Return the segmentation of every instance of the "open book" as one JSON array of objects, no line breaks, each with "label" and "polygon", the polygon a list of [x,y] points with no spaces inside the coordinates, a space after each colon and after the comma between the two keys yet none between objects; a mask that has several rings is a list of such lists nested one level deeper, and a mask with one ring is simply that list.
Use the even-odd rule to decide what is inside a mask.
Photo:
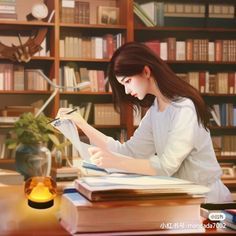
[{"label": "open book", "polygon": [[[108,173],[117,173],[115,172],[124,173],[128,173],[125,171],[121,170],[112,168],[108,168],[104,169],[97,166],[90,161],[90,155],[88,149],[88,148],[93,146],[81,141],[76,126],[72,121],[68,120],[62,120],[58,119],[51,123],[54,127],[60,131],[74,146],[79,153],[81,158],[83,159],[83,167],[101,171],[104,171]],[[128,158],[120,154],[116,153],[116,155],[122,156],[124,158]]]},{"label": "open book", "polygon": [[151,176],[129,175],[125,175],[121,176],[109,176],[89,177],[85,177],[75,180],[75,187],[80,193],[91,201],[105,201],[118,200],[147,199],[154,199],[159,198],[163,196],[168,197],[172,196],[174,197],[179,196],[184,197],[193,197],[195,196],[202,197],[209,192],[209,188],[205,186],[199,185],[189,181],[176,178],[172,177],[162,176]]}]

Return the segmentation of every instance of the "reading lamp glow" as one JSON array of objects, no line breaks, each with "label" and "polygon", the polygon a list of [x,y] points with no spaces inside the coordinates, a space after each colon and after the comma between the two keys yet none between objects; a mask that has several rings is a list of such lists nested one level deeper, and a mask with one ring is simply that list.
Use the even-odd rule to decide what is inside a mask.
[{"label": "reading lamp glow", "polygon": [[28,179],[25,183],[25,193],[28,200],[28,205],[33,208],[40,209],[45,209],[50,207],[53,206],[54,202],[54,198],[56,197],[56,183],[51,177],[41,176],[35,176],[37,177],[32,177]]}]

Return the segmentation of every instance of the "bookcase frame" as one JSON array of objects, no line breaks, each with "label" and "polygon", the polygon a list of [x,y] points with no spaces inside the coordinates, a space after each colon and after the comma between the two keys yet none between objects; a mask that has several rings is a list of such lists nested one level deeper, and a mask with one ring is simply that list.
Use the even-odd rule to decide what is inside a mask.
[{"label": "bookcase frame", "polygon": [[[236,28],[208,27],[157,27],[147,27],[139,23],[133,13],[133,1],[140,3],[149,1],[137,0],[105,0],[106,2],[115,1],[120,10],[120,23],[116,25],[82,24],[72,23],[66,23],[60,22],[60,4],[61,0],[44,0],[49,9],[49,13],[56,10],[51,22],[41,21],[32,21],[20,20],[14,21],[0,20],[0,35],[3,30],[18,30],[30,28],[48,27],[48,42],[50,49],[50,56],[46,56],[42,57],[34,56],[27,65],[36,65],[40,68],[46,69],[48,75],[50,79],[55,79],[58,84],[59,80],[59,67],[67,62],[75,62],[82,65],[88,65],[91,67],[99,67],[106,68],[109,59],[60,58],[59,45],[60,36],[63,30],[73,31],[90,32],[91,34],[101,31],[105,33],[116,32],[121,32],[125,37],[125,42],[134,41],[144,41],[150,39],[154,39],[163,38],[167,36],[179,37],[183,38],[188,36],[193,38],[202,37],[215,38],[213,37],[236,39]],[[56,95],[55,99],[51,103],[47,109],[47,113],[54,118],[59,107],[59,102],[61,98],[68,98],[72,100],[81,99],[94,100],[105,101],[112,100],[112,94],[108,92],[94,92],[81,91],[77,92],[62,92]],[[203,70],[207,68],[214,70],[226,70],[227,71],[234,70],[236,62],[214,62],[192,61],[166,61],[174,71],[183,70],[187,71],[191,68],[198,70]],[[133,122],[133,112],[131,107],[124,105],[121,110],[121,126],[96,126],[96,128],[105,129],[115,129],[126,128],[128,137],[132,136],[135,129]],[[50,95],[51,91],[0,91],[0,97],[8,100],[18,96],[27,96],[31,98],[43,96],[45,100]],[[217,101],[225,100],[235,102],[236,95],[228,94],[202,94],[206,100]],[[220,135],[230,133],[236,135],[236,127],[212,127],[212,132]],[[218,161],[227,161],[236,163],[236,156],[221,156]],[[206,4],[208,10],[208,3],[222,3],[222,0],[199,0],[198,3]],[[162,2],[185,3],[191,3],[191,0],[157,0]],[[236,191],[236,181],[230,181],[231,190]],[[234,0],[224,0],[224,4],[231,3],[236,4]],[[10,63],[6,59],[0,58],[1,62],[6,63]],[[235,11],[234,21],[236,21],[236,9]],[[94,0],[99,2],[100,0]]]}]

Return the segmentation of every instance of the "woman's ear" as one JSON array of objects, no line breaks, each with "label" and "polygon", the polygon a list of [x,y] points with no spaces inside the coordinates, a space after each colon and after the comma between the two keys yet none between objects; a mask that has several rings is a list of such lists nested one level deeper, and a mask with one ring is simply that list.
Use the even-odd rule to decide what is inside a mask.
[{"label": "woman's ear", "polygon": [[143,71],[143,75],[144,73],[145,78],[149,79],[151,75],[151,71],[149,67],[150,66],[146,66],[145,64]]}]

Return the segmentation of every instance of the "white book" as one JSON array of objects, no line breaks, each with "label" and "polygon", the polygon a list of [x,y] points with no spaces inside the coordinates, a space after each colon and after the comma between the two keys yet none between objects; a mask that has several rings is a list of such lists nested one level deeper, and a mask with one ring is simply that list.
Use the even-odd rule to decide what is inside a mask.
[{"label": "white book", "polygon": [[208,45],[208,60],[213,62],[214,60],[215,62],[215,43],[213,42],[209,42]]},{"label": "white book", "polygon": [[95,43],[95,58],[98,59],[102,59],[103,57],[103,38],[101,37],[94,37]]},{"label": "white book", "polygon": [[59,49],[60,57],[65,57],[65,40],[64,39],[60,39],[59,44]]},{"label": "white book", "polygon": [[157,11],[156,2],[153,1],[153,2],[142,3],[140,4],[139,5],[152,21],[156,26],[157,24]]},{"label": "white book", "polygon": [[160,45],[160,58],[163,60],[167,60],[168,56],[167,42],[161,42]]},{"label": "white book", "polygon": [[185,47],[186,49],[186,45],[185,41],[176,41],[176,60],[179,61],[185,61],[186,59],[186,52]]}]

